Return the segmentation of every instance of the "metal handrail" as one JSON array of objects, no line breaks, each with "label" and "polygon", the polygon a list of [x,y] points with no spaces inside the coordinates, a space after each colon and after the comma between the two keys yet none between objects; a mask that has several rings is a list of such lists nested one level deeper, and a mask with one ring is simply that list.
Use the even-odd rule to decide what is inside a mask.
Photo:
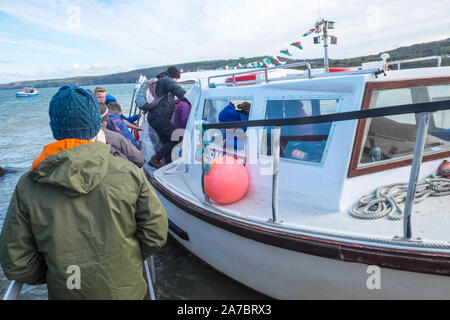
[{"label": "metal handrail", "polygon": [[[149,259],[144,261],[144,267],[146,274],[149,292],[151,300],[158,300],[155,293],[156,279],[156,275],[153,256],[152,255]],[[12,280],[9,285],[7,290],[2,299],[3,300],[16,300],[24,284],[24,283],[18,281]]]},{"label": "metal handrail", "polygon": [[23,284],[24,283],[13,280],[10,283],[6,292],[2,299],[3,300],[17,300],[17,298],[23,286]]},{"label": "metal handrail", "polygon": [[441,62],[442,60],[440,56],[431,56],[427,57],[413,58],[411,59],[401,60],[389,62],[387,64],[388,66],[398,64],[398,70],[400,70],[401,66],[401,64],[406,63],[416,62],[420,61],[433,60],[437,60],[437,67],[441,67]]},{"label": "metal handrail", "polygon": [[236,85],[235,76],[240,75],[257,72],[260,71],[264,71],[265,75],[265,80],[267,84],[268,80],[268,70],[285,69],[302,66],[306,66],[308,73],[308,78],[312,78],[311,65],[307,62],[296,62],[298,63],[287,64],[285,65],[266,68],[262,68],[249,70],[246,71],[229,74],[225,74],[210,76],[208,78],[208,87],[212,88],[211,87],[211,82],[209,81],[213,78],[216,78],[227,77],[231,76],[233,81],[231,85]]}]

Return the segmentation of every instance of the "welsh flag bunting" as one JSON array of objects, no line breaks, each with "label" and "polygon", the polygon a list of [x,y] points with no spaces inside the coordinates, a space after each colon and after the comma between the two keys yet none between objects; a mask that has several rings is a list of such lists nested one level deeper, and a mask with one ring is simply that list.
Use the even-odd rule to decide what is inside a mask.
[{"label": "welsh flag bunting", "polygon": [[250,68],[254,66],[250,63],[248,63],[243,66],[246,68]]},{"label": "welsh flag bunting", "polygon": [[241,63],[238,63],[237,66],[237,68],[242,68],[242,67]]},{"label": "welsh flag bunting", "polygon": [[280,65],[282,64],[279,59],[275,56],[271,56],[271,60],[273,61],[275,65]]},{"label": "welsh flag bunting", "polygon": [[286,55],[291,56],[292,56],[292,55],[287,48],[286,49],[280,50],[280,52]]},{"label": "welsh flag bunting", "polygon": [[291,45],[296,47],[300,49],[301,50],[303,50],[303,48],[300,41],[295,42],[291,43]]},{"label": "welsh flag bunting", "polygon": [[269,64],[267,64],[264,60],[263,62],[263,66],[266,68],[270,67],[269,66]]},{"label": "welsh flag bunting", "polygon": [[310,30],[302,35],[304,37],[305,37],[315,32],[315,29],[310,29]]}]

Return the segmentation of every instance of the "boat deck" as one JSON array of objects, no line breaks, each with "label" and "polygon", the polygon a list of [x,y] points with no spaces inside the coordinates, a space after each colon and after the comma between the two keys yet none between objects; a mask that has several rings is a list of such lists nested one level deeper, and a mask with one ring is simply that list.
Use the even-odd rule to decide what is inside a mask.
[{"label": "boat deck", "polygon": [[[289,200],[280,198],[279,205],[279,219],[283,221],[280,227],[293,232],[298,231],[310,232],[336,236],[343,236],[347,238],[371,238],[383,240],[391,240],[397,236],[403,236],[403,220],[392,220],[387,217],[373,220],[361,220],[350,215],[348,211],[341,212],[335,211],[326,211],[300,205]],[[209,205],[212,211],[259,224],[274,225],[267,222],[272,216],[270,197],[258,197],[246,196],[238,202],[229,205],[207,204],[201,202],[201,190],[193,190],[185,182],[182,167],[168,166],[168,169],[160,169],[154,176],[171,191],[191,202],[206,209]],[[421,237],[425,242],[445,244],[449,244],[450,226],[450,215],[448,211],[449,196],[442,197],[430,197],[421,203],[414,205],[412,216],[412,233],[414,238]]]}]

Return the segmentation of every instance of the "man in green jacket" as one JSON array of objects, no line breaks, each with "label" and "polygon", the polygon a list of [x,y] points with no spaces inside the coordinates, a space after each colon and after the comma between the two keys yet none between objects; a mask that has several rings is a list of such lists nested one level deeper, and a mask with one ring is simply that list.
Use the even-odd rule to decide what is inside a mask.
[{"label": "man in green jacket", "polygon": [[95,95],[75,85],[61,87],[51,100],[49,112],[51,129],[56,142],[45,146],[43,152],[34,162],[30,171],[20,178],[10,203],[0,238],[0,260],[4,273],[9,279],[31,284],[47,283],[50,299],[143,299],[146,293],[146,284],[142,271],[143,261],[164,245],[167,237],[168,222],[164,208],[141,170],[127,160],[110,155],[110,145],[95,141],[102,121]]}]

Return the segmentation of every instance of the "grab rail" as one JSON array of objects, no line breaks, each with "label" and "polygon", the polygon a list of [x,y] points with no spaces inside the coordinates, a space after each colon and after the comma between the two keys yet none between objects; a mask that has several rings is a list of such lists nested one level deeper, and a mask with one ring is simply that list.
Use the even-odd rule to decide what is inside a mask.
[{"label": "grab rail", "polygon": [[[154,259],[152,254],[148,260],[144,260],[143,262],[147,280],[148,286],[149,295],[151,300],[157,300],[157,297],[155,293],[156,281],[156,274],[154,264]],[[24,284],[24,283],[18,281],[12,280],[9,285],[7,290],[2,299],[3,300],[17,300],[19,294]]]},{"label": "grab rail", "polygon": [[23,286],[23,284],[24,283],[13,280],[10,283],[6,292],[2,299],[3,300],[17,300],[17,298]]},{"label": "grab rail", "polygon": [[210,76],[208,78],[208,87],[211,88],[211,84],[210,80],[213,78],[229,77],[230,76],[232,77],[232,81],[231,85],[236,85],[235,76],[240,75],[252,73],[259,71],[264,71],[265,77],[265,83],[269,82],[268,75],[268,70],[282,69],[286,69],[295,67],[304,66],[307,68],[308,74],[308,78],[312,78],[311,65],[307,62],[296,62],[298,63],[287,64],[282,66],[278,66],[266,68],[254,69],[236,73]]},{"label": "grab rail", "polygon": [[441,66],[441,62],[442,60],[440,56],[428,56],[430,57],[425,57],[415,58],[403,60],[388,62],[387,65],[393,65],[398,64],[398,70],[402,69],[401,68],[401,64],[414,62],[430,60],[437,60],[437,67],[439,67]]},{"label": "grab rail", "polygon": [[[437,101],[387,107],[338,113],[316,116],[302,117],[283,119],[249,120],[209,124],[207,123],[202,123],[203,130],[214,129],[231,129],[243,127],[259,127],[263,126],[276,127],[275,132],[281,127],[291,125],[300,125],[320,123],[335,122],[396,115],[414,113],[420,114],[418,132],[413,157],[413,161],[408,188],[408,195],[405,204],[405,208],[408,208],[404,217],[404,240],[409,240],[412,238],[410,218],[411,212],[415,197],[415,187],[420,168],[426,137],[429,114],[437,111],[450,110],[450,100]],[[278,170],[274,170],[272,194],[272,223],[279,223],[278,214]],[[273,146],[280,146],[280,134],[273,134]],[[202,142],[202,172],[204,172],[204,153],[206,148],[203,140]],[[277,169],[279,158],[275,153],[274,160],[274,168]]]}]

